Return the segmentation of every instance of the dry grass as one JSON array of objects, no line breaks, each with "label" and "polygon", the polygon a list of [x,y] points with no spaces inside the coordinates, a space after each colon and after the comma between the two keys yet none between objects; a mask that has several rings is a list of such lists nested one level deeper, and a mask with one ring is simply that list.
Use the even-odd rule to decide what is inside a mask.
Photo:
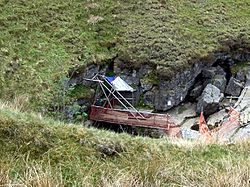
[{"label": "dry grass", "polygon": [[94,25],[98,23],[99,22],[103,21],[105,19],[103,17],[99,16],[97,16],[91,15],[87,21],[88,23]]},{"label": "dry grass", "polygon": [[59,187],[64,186],[63,182],[62,173],[59,171],[54,171],[50,168],[49,167],[45,168],[45,167],[41,165],[37,165],[29,166],[27,164],[26,168],[23,169],[23,173],[17,174],[21,176],[17,176],[13,178],[15,179],[11,179],[10,174],[11,167],[7,170],[0,169],[0,186],[8,187],[6,186],[13,187],[11,186],[30,187],[34,187],[32,186],[41,187]]},{"label": "dry grass", "polygon": [[[114,187],[126,186],[137,187],[151,186],[158,187],[167,185],[168,186],[201,186],[208,187],[212,186],[225,187],[247,187],[250,183],[250,168],[248,163],[246,166],[246,161],[242,160],[235,165],[232,160],[224,160],[222,166],[225,171],[221,171],[213,165],[208,165],[204,168],[196,170],[191,169],[185,173],[180,170],[182,168],[179,164],[174,167],[163,167],[164,159],[160,168],[159,165],[154,165],[150,166],[155,169],[152,174],[149,168],[144,169],[144,174],[147,178],[143,178],[139,172],[142,168],[134,168],[128,172],[125,168],[118,171],[109,173],[109,168],[105,173],[105,170],[96,184],[94,184],[92,179],[93,177],[91,173],[87,173],[83,178],[78,181],[71,181],[76,186],[91,186]],[[34,165],[26,168],[17,180],[11,180],[9,172],[1,169],[0,176],[0,186],[21,186],[52,187],[56,187],[66,186],[64,182],[63,173],[61,170],[55,172],[52,168],[46,168],[42,165]]]},{"label": "dry grass", "polygon": [[0,165],[1,166],[0,171],[0,186],[6,186],[12,183],[10,178],[8,168],[5,166],[4,168],[3,165]]},{"label": "dry grass", "polygon": [[[207,144],[200,142],[162,138],[163,139],[152,139],[144,137],[132,137],[126,134],[117,134],[105,131],[84,128],[75,124],[65,124],[45,118],[40,118],[34,114],[22,113],[13,109],[5,104],[0,104],[0,184],[3,186],[13,186],[17,184],[24,186],[103,186],[107,187],[112,186],[116,187],[121,186],[215,186],[249,186],[250,172],[250,161],[249,157],[250,143],[249,141],[229,145]],[[109,150],[116,150],[112,154],[108,154],[103,148],[108,148]]]},{"label": "dry grass", "polygon": [[0,100],[0,109],[7,108],[9,108],[15,111],[28,111],[29,109],[29,97],[25,95],[19,95],[21,96],[17,96],[11,101],[6,101],[4,102]]},{"label": "dry grass", "polygon": [[[23,178],[20,178],[18,183],[24,186],[28,186],[45,187],[56,187],[64,186],[63,182],[62,173],[59,171],[53,173],[51,168],[48,168],[44,169],[44,166],[38,165],[33,165],[35,166],[28,167],[22,177]],[[57,178],[56,179],[57,175],[56,176],[57,172],[59,173],[59,177]]]}]

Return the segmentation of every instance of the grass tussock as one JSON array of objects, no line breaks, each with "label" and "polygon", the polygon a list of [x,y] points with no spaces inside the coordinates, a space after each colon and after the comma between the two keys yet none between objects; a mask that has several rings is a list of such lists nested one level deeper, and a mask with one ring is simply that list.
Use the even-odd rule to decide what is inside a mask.
[{"label": "grass tussock", "polygon": [[2,106],[0,110],[0,185],[44,186],[249,186],[250,172],[249,170],[250,166],[249,153],[250,143],[249,141],[228,145],[211,144],[207,145],[202,143],[181,140],[157,139],[152,139],[145,137],[135,137],[125,134],[117,134],[110,132],[98,130],[90,128],[86,128],[79,124],[66,124],[46,118],[40,118],[36,114],[24,113]]}]

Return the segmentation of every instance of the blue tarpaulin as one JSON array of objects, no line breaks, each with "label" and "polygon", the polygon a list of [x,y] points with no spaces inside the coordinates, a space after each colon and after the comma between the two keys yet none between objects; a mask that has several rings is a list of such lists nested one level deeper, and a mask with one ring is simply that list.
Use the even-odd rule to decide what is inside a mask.
[{"label": "blue tarpaulin", "polygon": [[116,76],[111,76],[113,77],[106,77],[107,81],[108,80],[111,84],[113,80],[114,81],[116,78]]}]

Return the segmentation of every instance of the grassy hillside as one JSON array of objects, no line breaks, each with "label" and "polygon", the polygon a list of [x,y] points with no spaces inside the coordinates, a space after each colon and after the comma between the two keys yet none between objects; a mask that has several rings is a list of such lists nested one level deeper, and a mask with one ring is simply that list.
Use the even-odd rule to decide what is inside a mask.
[{"label": "grassy hillside", "polygon": [[143,63],[149,63],[155,66],[160,76],[170,76],[177,70],[183,69],[194,63],[194,59],[205,56],[210,52],[217,50],[221,46],[220,42],[226,40],[232,41],[237,40],[249,47],[250,4],[249,0],[235,1],[223,0],[204,1],[192,0],[188,1],[156,0],[137,1],[131,0],[101,0],[97,1],[79,0],[66,1],[62,0],[32,0],[28,1],[12,0],[0,0],[0,80],[1,98],[10,100],[16,97],[28,98],[34,108],[51,103],[60,88],[58,84],[67,74],[68,70],[74,67],[89,63],[104,63],[118,55],[119,61],[128,66],[138,66]]},{"label": "grassy hillside", "polygon": [[124,134],[117,134],[84,127],[79,124],[68,124],[41,117],[41,115],[21,111],[37,109],[43,113],[45,107],[58,101],[62,103],[62,97],[65,93],[64,81],[67,80],[68,71],[74,67],[95,63],[105,63],[114,57],[118,57],[117,63],[122,63],[129,67],[135,68],[144,63],[154,65],[159,76],[169,76],[177,70],[184,69],[192,64],[195,60],[221,48],[221,41],[235,42],[245,47],[249,47],[250,5],[249,0],[235,1],[220,1],[216,0],[206,1],[191,0],[187,1],[161,0],[91,0],[74,0],[70,1],[60,0],[0,0],[0,98],[6,101],[10,100],[15,102],[14,106],[0,102],[0,186],[14,185],[29,186],[206,186],[249,186],[250,174],[250,162],[249,158],[250,142],[244,142],[232,145],[205,145],[187,141],[134,137]]},{"label": "grassy hillside", "polygon": [[86,128],[76,124],[66,124],[48,119],[42,118],[35,114],[31,114],[23,113],[6,105],[1,102],[0,110],[0,186],[10,185],[41,186],[157,186],[249,186],[250,172],[249,158],[250,142],[244,142],[233,145],[204,145],[200,143],[163,139],[154,139],[139,137],[134,137],[124,134],[116,134],[99,130]]},{"label": "grassy hillside", "polygon": [[0,63],[0,78],[1,98],[10,99],[16,96],[27,96],[36,105],[43,105],[51,101],[58,88],[58,81],[66,76],[70,68],[83,64],[90,63],[96,63],[111,58],[115,55],[112,44],[117,34],[118,28],[113,25],[113,13],[116,9],[117,1],[106,0],[96,3],[89,1],[76,0],[70,1],[58,0],[54,1],[42,0],[21,1],[17,0],[6,1],[0,0]]},{"label": "grassy hillside", "polygon": [[125,6],[124,14],[129,11],[128,18],[123,20],[123,25],[127,29],[122,33],[124,41],[122,47],[125,55],[129,61],[139,64],[144,63],[148,63],[156,65],[157,71],[161,76],[170,77],[177,71],[184,69],[197,61],[195,59],[206,57],[209,53],[221,50],[227,50],[230,44],[236,43],[242,46],[248,46],[248,52],[250,45],[249,31],[250,27],[250,3],[248,0],[238,1],[231,1],[225,0],[221,1],[215,0],[208,1],[192,0],[187,1],[183,0],[178,1],[166,0],[134,1],[130,0]]}]

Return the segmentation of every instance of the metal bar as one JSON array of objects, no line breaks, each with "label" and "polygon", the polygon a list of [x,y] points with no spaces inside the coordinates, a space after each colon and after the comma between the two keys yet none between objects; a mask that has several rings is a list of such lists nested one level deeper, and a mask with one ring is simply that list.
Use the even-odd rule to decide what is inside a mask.
[{"label": "metal bar", "polygon": [[[120,99],[112,92],[111,91],[107,86],[102,83],[101,83],[103,87],[104,85],[104,89],[105,88],[113,95],[115,99],[117,99],[120,104],[126,109],[137,119],[137,117],[128,109],[126,105],[124,105],[124,103],[120,101]],[[143,117],[144,119],[144,116]]]},{"label": "metal bar", "polygon": [[[104,89],[102,85],[104,83],[100,82],[100,86],[109,104],[112,110],[113,108],[108,97],[107,98],[107,94],[106,94]],[[106,105],[106,102],[105,103]]]},{"label": "metal bar", "polygon": [[96,92],[95,93],[95,97],[94,104],[96,104],[97,98],[98,97],[100,84],[97,84]]},{"label": "metal bar", "polygon": [[[114,91],[110,90],[113,92],[111,93],[110,91],[108,97],[109,99],[112,94],[113,93],[114,93],[115,89]],[[108,101],[105,101],[105,105],[106,103]],[[111,99],[112,99],[112,98],[111,97]]]},{"label": "metal bar", "polygon": [[94,77],[91,79],[95,79],[99,74],[100,73],[96,73]]},{"label": "metal bar", "polygon": [[102,80],[96,79],[92,79],[82,78],[87,81],[100,82],[104,82]]},{"label": "metal bar", "polygon": [[[127,104],[134,110],[143,118],[145,117],[135,108],[134,107],[133,105],[126,100],[127,99],[123,97],[122,94],[119,93],[119,91],[116,91],[121,98],[124,99]],[[107,82],[113,89],[113,85],[108,82],[105,78],[106,77],[101,76],[103,77],[105,82]]]}]

